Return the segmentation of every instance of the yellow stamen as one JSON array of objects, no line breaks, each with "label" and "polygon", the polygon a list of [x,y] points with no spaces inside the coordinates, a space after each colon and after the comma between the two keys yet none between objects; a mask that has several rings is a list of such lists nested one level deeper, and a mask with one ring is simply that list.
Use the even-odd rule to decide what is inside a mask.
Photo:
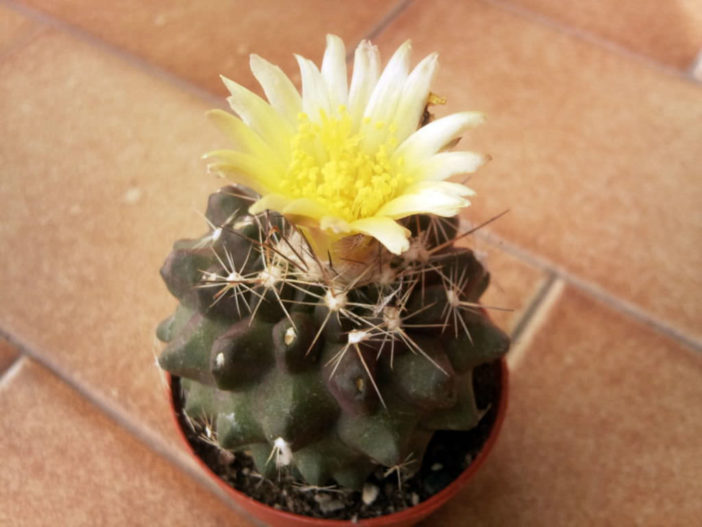
[{"label": "yellow stamen", "polygon": [[404,173],[402,159],[391,159],[391,153],[398,147],[394,132],[394,126],[381,122],[374,123],[372,128],[385,134],[379,146],[369,149],[365,147],[363,134],[353,130],[353,123],[346,109],[341,107],[336,117],[322,113],[319,122],[314,122],[303,112],[298,117],[298,130],[291,140],[291,160],[288,170],[281,179],[280,188],[282,194],[294,198],[309,198],[326,206],[333,215],[349,222],[360,218],[371,217],[386,203],[398,195],[410,182]]}]

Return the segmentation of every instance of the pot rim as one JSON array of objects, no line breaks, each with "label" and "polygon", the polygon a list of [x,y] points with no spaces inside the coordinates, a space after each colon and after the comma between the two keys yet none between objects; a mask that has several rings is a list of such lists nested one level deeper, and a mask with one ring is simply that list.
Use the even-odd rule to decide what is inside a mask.
[{"label": "pot rim", "polygon": [[[353,525],[368,527],[386,527],[413,523],[421,520],[439,508],[458,493],[481,467],[494,447],[506,414],[509,388],[508,383],[509,374],[506,360],[503,356],[500,360],[500,372],[501,390],[494,424],[480,451],[467,468],[447,486],[429,498],[412,507],[393,513],[371,518],[358,519]],[[210,468],[195,452],[187,438],[179,422],[172,390],[172,375],[165,371],[168,387],[168,398],[172,416],[181,439],[196,462],[217,485],[240,505],[245,508],[247,513],[255,517],[275,516],[288,524],[332,527],[352,524],[350,520],[328,519],[302,515],[273,508],[230,486],[215,473]]]}]

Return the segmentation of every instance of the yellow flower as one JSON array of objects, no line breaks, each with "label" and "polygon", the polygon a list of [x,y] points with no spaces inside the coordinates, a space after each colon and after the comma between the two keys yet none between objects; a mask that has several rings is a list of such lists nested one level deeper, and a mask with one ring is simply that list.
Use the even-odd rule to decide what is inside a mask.
[{"label": "yellow flower", "polygon": [[328,34],[326,49],[320,69],[310,60],[297,56],[302,78],[301,95],[283,71],[255,54],[250,57],[251,70],[265,92],[268,102],[240,85],[222,77],[231,94],[227,101],[239,118],[217,109],[209,113],[216,123],[236,145],[236,149],[211,152],[205,156],[212,161],[208,167],[257,192],[261,197],[250,208],[251,214],[270,209],[283,214],[319,246],[328,246],[343,237],[359,233],[376,239],[394,254],[407,251],[410,232],[396,221],[414,214],[424,213],[451,217],[469,203],[465,197],[474,193],[464,185],[446,181],[450,176],[474,172],[485,160],[485,156],[471,152],[444,152],[447,147],[468,129],[482,122],[482,114],[475,112],[456,113],[434,121],[418,129],[430,92],[430,84],[437,67],[437,54],[428,55],[410,72],[409,65],[411,47],[409,41],[402,44],[381,73],[377,48],[365,40],[356,48],[352,78],[348,87],[344,45],[340,38]]}]

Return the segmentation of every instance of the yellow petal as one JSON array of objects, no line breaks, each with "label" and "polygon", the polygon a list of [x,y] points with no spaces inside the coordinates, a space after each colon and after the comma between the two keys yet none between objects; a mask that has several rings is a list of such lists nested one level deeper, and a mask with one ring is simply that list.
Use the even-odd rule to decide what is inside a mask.
[{"label": "yellow petal", "polygon": [[287,216],[298,216],[310,218],[318,220],[329,214],[329,210],[321,204],[308,198],[298,198],[290,201],[281,211],[283,213]]},{"label": "yellow petal", "polygon": [[267,194],[253,204],[249,209],[250,214],[257,214],[266,210],[274,211],[282,214],[288,218],[293,224],[316,225],[320,224],[320,219],[329,215],[329,211],[322,205],[314,201],[307,198],[299,198],[295,199],[279,194]]},{"label": "yellow petal", "polygon": [[249,214],[258,214],[267,210],[270,210],[279,212],[290,202],[290,198],[277,194],[270,193],[263,196],[249,207]]},{"label": "yellow petal", "polygon": [[351,232],[351,227],[348,222],[347,222],[341,218],[333,216],[323,216],[320,221],[320,228],[325,231],[329,231],[335,234],[345,234]]},{"label": "yellow petal", "polygon": [[302,101],[300,95],[294,85],[279,67],[274,65],[257,55],[252,54],[250,58],[250,67],[255,77],[263,89],[266,96],[272,107],[294,126],[297,126],[297,117],[302,108]]},{"label": "yellow petal", "polygon": [[400,254],[409,248],[409,243],[408,238],[411,234],[409,230],[402,226],[392,219],[380,216],[361,219],[352,222],[350,226],[353,231],[363,233],[376,239],[386,247],[392,254]]},{"label": "yellow petal", "polygon": [[233,180],[252,189],[260,194],[265,194],[274,189],[278,178],[278,173],[270,163],[250,154],[228,150],[221,150],[206,153],[202,159],[214,160],[208,164],[209,171],[221,172],[228,176],[231,175]]},{"label": "yellow petal", "polygon": [[279,154],[263,141],[260,136],[238,118],[231,114],[222,110],[214,109],[206,113],[207,117],[219,128],[221,132],[241,150],[252,155],[269,160],[276,159],[280,159]]},{"label": "yellow petal", "polygon": [[289,149],[289,139],[293,131],[292,126],[262,98],[235,82],[230,80],[225,77],[221,77],[231,95],[227,100],[232,108],[241,118],[250,127],[267,143],[273,148],[282,153],[287,153]]}]

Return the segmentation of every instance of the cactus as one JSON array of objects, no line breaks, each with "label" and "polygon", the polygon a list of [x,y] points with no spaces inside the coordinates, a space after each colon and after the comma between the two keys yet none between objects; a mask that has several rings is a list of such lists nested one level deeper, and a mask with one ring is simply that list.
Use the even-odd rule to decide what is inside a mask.
[{"label": "cactus", "polygon": [[177,241],[160,272],[169,290],[180,302],[174,314],[159,325],[156,335],[167,344],[158,361],[162,368],[181,378],[185,412],[191,419],[207,422],[220,449],[250,452],[259,472],[270,477],[283,468],[310,485],[336,484],[358,490],[376,466],[404,466],[407,474],[419,468],[427,444],[436,430],[469,430],[479,422],[483,409],[477,408],[473,393],[472,371],[476,366],[498,359],[508,350],[509,338],[492,324],[477,301],[488,285],[489,275],[470,249],[454,247],[458,219],[415,214],[401,221],[411,233],[408,251],[394,255],[372,238],[358,236],[342,239],[344,251],[330,251],[324,261],[313,251],[298,228],[276,213],[248,214],[251,199],[240,187],[228,186],[210,196],[206,214],[210,229],[201,239]]},{"label": "cactus", "polygon": [[209,171],[237,182],[210,196],[206,214],[210,230],[199,239],[177,241],[160,272],[169,290],[180,301],[175,313],[158,327],[157,336],[167,344],[159,359],[160,367],[181,378],[186,416],[203,424],[207,440],[228,452],[248,451],[261,475],[273,476],[277,470],[287,470],[306,484],[320,486],[332,483],[357,490],[379,465],[407,476],[419,469],[428,443],[436,430],[471,430],[486,410],[476,406],[472,370],[505,354],[510,339],[492,324],[478,302],[490,277],[471,250],[457,247],[458,213],[474,192],[462,184],[445,181],[453,175],[472,173],[489,158],[474,152],[446,152],[466,131],[484,121],[479,112],[460,112],[432,121],[428,106],[445,102],[428,90],[437,66],[437,54],[431,54],[409,71],[410,41],[401,45],[381,74],[378,49],[364,40],[355,51],[353,76],[348,84],[345,48],[340,38],[329,35],[321,69],[300,56],[301,95],[281,70],[257,56],[251,56],[251,68],[269,102],[231,80],[224,79],[236,117],[217,109],[209,115],[234,144],[233,149],[207,153]]}]

